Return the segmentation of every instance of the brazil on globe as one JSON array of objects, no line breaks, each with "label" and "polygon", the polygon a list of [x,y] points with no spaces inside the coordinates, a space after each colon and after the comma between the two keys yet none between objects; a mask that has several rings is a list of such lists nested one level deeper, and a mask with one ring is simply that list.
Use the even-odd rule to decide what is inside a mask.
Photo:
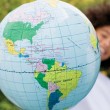
[{"label": "brazil on globe", "polygon": [[99,72],[100,66],[100,51],[97,36],[93,27],[90,22],[83,13],[73,6],[62,1],[56,0],[39,0],[29,3],[25,4],[19,7],[8,14],[2,21],[0,25],[0,89],[9,100],[19,107],[24,110],[63,110],[68,109],[74,106],[84,98],[89,92],[92,88],[97,78]]}]

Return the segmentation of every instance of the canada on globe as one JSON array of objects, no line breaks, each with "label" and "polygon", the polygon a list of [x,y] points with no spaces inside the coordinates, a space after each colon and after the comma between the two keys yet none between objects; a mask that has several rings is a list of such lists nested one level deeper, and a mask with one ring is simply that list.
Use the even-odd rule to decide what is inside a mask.
[{"label": "canada on globe", "polygon": [[57,0],[40,0],[25,4],[19,7],[7,15],[3,20],[0,25],[0,88],[7,98],[20,108],[24,110],[63,110],[68,109],[75,105],[87,95],[93,86],[97,78],[99,72],[100,66],[100,54],[98,42],[96,34],[94,29],[92,25],[86,17],[79,10],[72,6],[64,2]]}]

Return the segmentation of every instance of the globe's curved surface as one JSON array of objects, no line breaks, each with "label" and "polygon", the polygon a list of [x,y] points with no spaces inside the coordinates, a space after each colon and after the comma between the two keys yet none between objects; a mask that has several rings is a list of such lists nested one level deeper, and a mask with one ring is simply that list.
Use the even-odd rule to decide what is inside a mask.
[{"label": "globe's curved surface", "polygon": [[78,10],[72,6],[64,2],[58,1],[51,2],[51,0],[39,0],[34,2],[23,5],[18,8],[7,15],[1,23],[0,29],[0,88],[5,95],[14,103],[20,107],[24,110],[61,110],[66,109],[76,104],[88,94],[95,82],[99,71],[100,63],[100,55],[97,37],[92,25],[84,15]]}]

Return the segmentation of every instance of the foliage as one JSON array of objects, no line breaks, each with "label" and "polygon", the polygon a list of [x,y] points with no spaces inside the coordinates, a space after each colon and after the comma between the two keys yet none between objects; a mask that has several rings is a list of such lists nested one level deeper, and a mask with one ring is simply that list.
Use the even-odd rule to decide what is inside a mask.
[{"label": "foliage", "polygon": [[24,4],[24,3],[33,1],[35,0],[0,0],[0,20],[1,20],[11,11],[22,4]]},{"label": "foliage", "polygon": [[0,110],[20,110],[20,109],[7,100],[4,95],[0,92]]},{"label": "foliage", "polygon": [[94,6],[95,6],[100,3],[104,2],[108,2],[110,0],[64,0],[65,2],[69,2],[71,4],[75,6],[81,10],[84,11],[88,8]]},{"label": "foliage", "polygon": [[[17,7],[24,3],[33,1],[35,0],[0,0],[0,20],[2,20],[7,13],[8,13]],[[101,2],[106,1],[110,1],[108,0],[80,0],[82,1],[78,0],[61,0],[64,1],[76,6],[77,7],[82,10],[84,10],[90,6],[92,6],[96,5]]]}]

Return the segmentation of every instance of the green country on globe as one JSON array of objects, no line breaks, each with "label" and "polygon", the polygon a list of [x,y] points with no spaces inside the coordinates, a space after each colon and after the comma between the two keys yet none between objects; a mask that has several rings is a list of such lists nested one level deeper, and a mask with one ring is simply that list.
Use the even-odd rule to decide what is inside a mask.
[{"label": "green country on globe", "polygon": [[19,107],[24,110],[63,110],[68,109],[74,106],[84,98],[89,92],[93,86],[97,78],[99,72],[100,66],[100,51],[97,36],[94,29],[92,25],[85,15],[76,8],[64,2],[57,0],[40,0],[25,4],[24,4],[8,14],[2,21],[0,25],[0,89],[9,100]]}]

